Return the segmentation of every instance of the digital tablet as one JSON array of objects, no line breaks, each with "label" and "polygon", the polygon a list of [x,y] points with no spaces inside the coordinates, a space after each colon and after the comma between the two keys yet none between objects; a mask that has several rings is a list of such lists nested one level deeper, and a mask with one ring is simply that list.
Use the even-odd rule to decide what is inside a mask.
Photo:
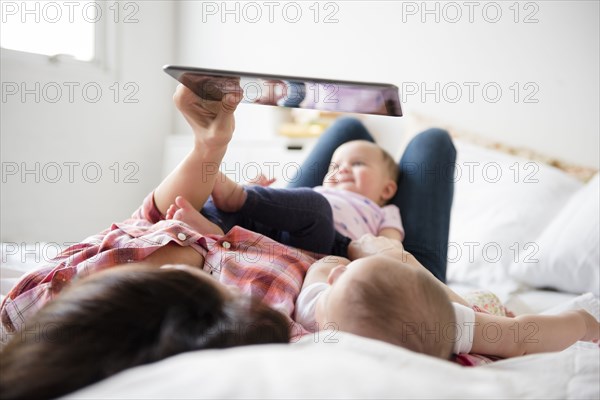
[{"label": "digital tablet", "polygon": [[209,100],[221,100],[226,93],[237,93],[243,96],[242,102],[246,103],[327,111],[394,116],[402,116],[398,87],[391,84],[333,80],[242,72],[167,65],[163,67],[164,71],[176,79],[202,98]]}]

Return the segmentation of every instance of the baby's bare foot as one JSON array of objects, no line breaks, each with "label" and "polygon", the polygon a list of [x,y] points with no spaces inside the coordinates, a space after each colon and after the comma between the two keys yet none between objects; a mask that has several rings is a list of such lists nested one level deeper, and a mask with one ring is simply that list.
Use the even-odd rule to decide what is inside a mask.
[{"label": "baby's bare foot", "polygon": [[229,94],[224,95],[221,101],[209,101],[196,96],[193,92],[183,85],[178,86],[174,96],[174,102],[192,128],[195,138],[195,144],[203,149],[210,149],[212,152],[217,151],[224,151],[232,137],[235,125],[233,114],[237,106],[242,99],[243,93],[238,81],[234,79],[224,78],[219,83],[224,88],[228,88]]},{"label": "baby's bare foot", "polygon": [[215,182],[211,196],[216,207],[221,210],[227,212],[234,212],[239,211],[246,201],[247,194],[242,185],[238,184],[230,179],[220,171],[215,181]]},{"label": "baby's bare foot", "polygon": [[166,215],[166,219],[172,219],[184,222],[187,224],[199,233],[204,234],[215,234],[222,235],[224,234],[223,230],[215,224],[211,222],[199,212],[193,208],[193,207],[186,199],[181,196],[178,196],[175,201],[168,209]]}]

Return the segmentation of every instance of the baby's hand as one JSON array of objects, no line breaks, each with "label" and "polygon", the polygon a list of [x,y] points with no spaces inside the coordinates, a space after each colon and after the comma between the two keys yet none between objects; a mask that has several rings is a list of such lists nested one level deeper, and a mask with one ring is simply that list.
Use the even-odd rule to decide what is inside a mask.
[{"label": "baby's hand", "polygon": [[348,248],[348,252],[350,259],[354,260],[360,258],[378,254],[384,254],[390,251],[404,252],[404,248],[400,241],[382,236],[375,236],[371,234],[365,234],[360,238],[351,242]]},{"label": "baby's hand", "polygon": [[264,175],[261,173],[260,175],[254,178],[249,180],[248,183],[251,185],[256,185],[264,187],[268,187],[276,181],[276,178],[268,178]]},{"label": "baby's hand", "polygon": [[600,343],[600,322],[591,314],[584,310],[577,310],[577,312],[583,319],[585,323],[586,327],[586,334],[579,340],[586,341],[590,341],[596,343]]}]

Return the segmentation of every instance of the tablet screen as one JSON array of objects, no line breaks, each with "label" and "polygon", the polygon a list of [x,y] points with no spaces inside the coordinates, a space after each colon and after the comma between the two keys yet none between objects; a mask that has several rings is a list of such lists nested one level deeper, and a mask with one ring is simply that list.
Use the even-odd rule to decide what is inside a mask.
[{"label": "tablet screen", "polygon": [[245,103],[316,110],[394,116],[402,116],[402,112],[397,87],[390,84],[328,80],[316,78],[308,78],[229,71],[212,70],[188,67],[172,66],[165,66],[164,70],[199,96],[208,100],[220,100],[226,93],[240,93],[243,97],[242,102]]}]

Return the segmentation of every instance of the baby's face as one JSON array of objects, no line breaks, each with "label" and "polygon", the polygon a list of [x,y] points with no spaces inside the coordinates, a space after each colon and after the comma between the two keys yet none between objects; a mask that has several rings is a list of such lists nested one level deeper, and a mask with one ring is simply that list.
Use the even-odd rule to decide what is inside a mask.
[{"label": "baby's face", "polygon": [[353,141],[344,144],[337,149],[332,157],[329,170],[323,182],[323,187],[348,190],[362,195],[381,205],[392,197],[396,189],[395,183],[391,178],[385,164],[381,149],[373,143],[365,141]]}]

